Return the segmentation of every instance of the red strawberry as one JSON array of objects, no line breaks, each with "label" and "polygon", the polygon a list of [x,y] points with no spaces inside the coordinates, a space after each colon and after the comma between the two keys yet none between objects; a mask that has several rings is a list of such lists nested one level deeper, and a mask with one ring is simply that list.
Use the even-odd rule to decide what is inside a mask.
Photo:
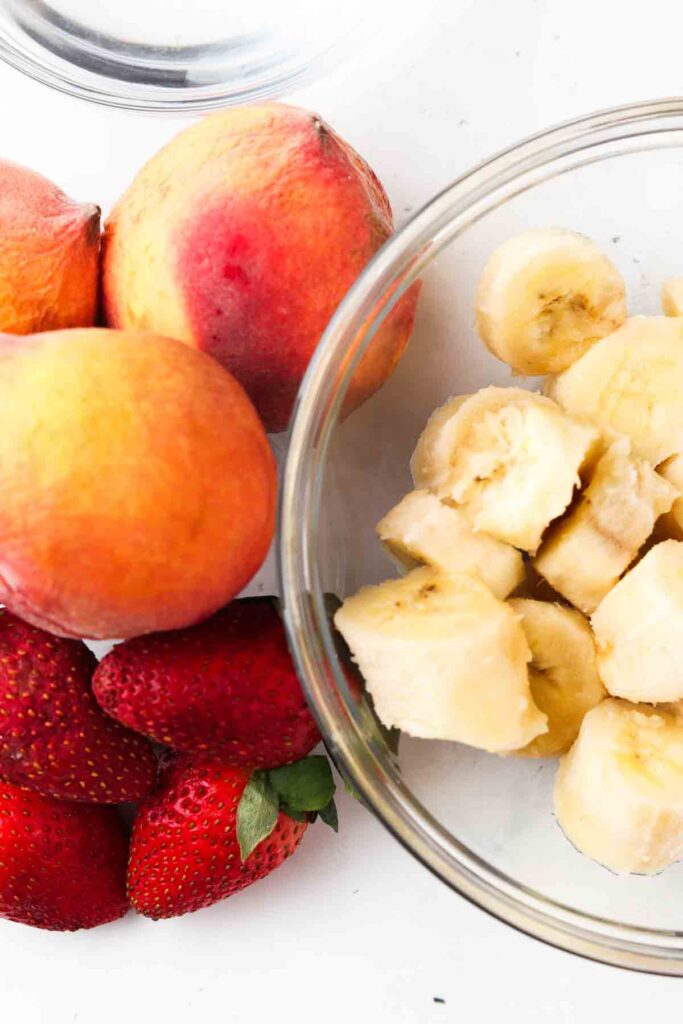
[{"label": "red strawberry", "polygon": [[104,714],[92,696],[91,679],[96,663],[95,655],[79,640],[59,638],[24,622],[4,609],[0,609],[0,777],[53,797],[99,803],[116,803],[139,800],[153,788],[157,773],[156,757],[149,741],[130,732]]},{"label": "red strawberry", "polygon": [[155,919],[172,917],[203,908],[229,896],[272,872],[296,849],[307,827],[307,821],[295,821],[282,811],[274,811],[274,826],[243,860],[237,831],[238,806],[251,777],[249,770],[216,762],[207,758],[191,759],[181,756],[168,765],[158,790],[141,805],[133,827],[128,875],[128,889],[131,905],[140,913]]},{"label": "red strawberry", "polygon": [[271,598],[237,600],[208,620],[191,628],[139,637],[120,644],[101,661],[93,681],[94,694],[106,712],[130,728],[181,751],[209,753],[227,764],[269,768],[295,761],[308,754],[320,740],[319,731],[305,701],[287,645],[284,629]]},{"label": "red strawberry", "polygon": [[238,766],[227,766],[208,757],[178,756],[167,762],[158,790],[141,805],[133,827],[128,874],[128,888],[131,904],[141,913],[155,919],[176,916],[208,906],[236,892],[272,872],[297,848],[308,822],[318,816],[336,831],[337,817],[333,796],[335,788],[329,764],[325,756],[314,756],[268,771],[251,771]]},{"label": "red strawberry", "polygon": [[127,844],[123,823],[115,809],[60,801],[0,781],[0,917],[46,929],[66,931],[93,927],[122,917],[128,909],[125,889]]}]

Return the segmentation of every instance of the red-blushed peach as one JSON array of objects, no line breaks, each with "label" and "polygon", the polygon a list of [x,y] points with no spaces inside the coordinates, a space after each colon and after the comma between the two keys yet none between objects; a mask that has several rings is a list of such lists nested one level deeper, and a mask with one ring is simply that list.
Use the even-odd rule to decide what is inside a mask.
[{"label": "red-blushed peach", "polygon": [[[148,162],[114,209],[105,227],[102,288],[105,317],[112,327],[154,331],[180,339],[215,356],[246,387],[269,431],[285,429],[301,379],[331,315],[356,278],[393,230],[391,207],[380,182],[363,159],[316,115],[294,107],[273,103],[218,112],[185,130]],[[361,403],[381,385],[397,363],[411,333],[417,296],[415,287],[400,300],[377,334],[354,376],[347,399],[347,411]]]},{"label": "red-blushed peach", "polygon": [[31,170],[0,159],[0,331],[20,335],[65,328],[90,326],[95,322],[98,302],[98,271],[100,244],[100,209],[92,204],[80,204],[71,200],[49,180]]},{"label": "red-blushed peach", "polygon": [[201,620],[229,601],[249,581],[267,553],[274,529],[277,472],[267,438],[250,400],[236,380],[210,357],[172,339],[95,328],[38,334],[23,338],[0,334],[0,600],[21,617],[58,635],[98,638],[122,637],[185,626]]}]

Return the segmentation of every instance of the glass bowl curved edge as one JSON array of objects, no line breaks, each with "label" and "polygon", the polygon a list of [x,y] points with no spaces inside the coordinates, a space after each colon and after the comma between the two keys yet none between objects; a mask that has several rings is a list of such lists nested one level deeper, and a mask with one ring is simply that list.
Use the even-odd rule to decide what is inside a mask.
[{"label": "glass bowl curved edge", "polygon": [[555,126],[507,148],[463,175],[431,201],[385,244],[346,296],[326,330],[302,384],[293,421],[281,496],[279,566],[284,615],[291,648],[307,695],[335,762],[376,816],[413,855],[458,893],[504,922],[533,937],[567,951],[614,966],[662,974],[683,975],[683,933],[636,926],[578,912],[522,886],[484,862],[450,835],[408,791],[384,750],[364,739],[336,654],[311,545],[326,450],[341,407],[345,385],[372,336],[372,325],[418,276],[432,254],[498,202],[554,174],[623,152],[683,144],[683,98],[673,98],[607,109]]}]

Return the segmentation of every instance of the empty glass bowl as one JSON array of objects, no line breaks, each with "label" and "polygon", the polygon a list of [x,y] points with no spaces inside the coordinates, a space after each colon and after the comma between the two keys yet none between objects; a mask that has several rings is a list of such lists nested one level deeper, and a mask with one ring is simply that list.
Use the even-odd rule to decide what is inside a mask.
[{"label": "empty glass bowl", "polygon": [[[683,272],[683,99],[613,109],[577,120],[522,142],[464,175],[415,216],[380,252],[344,300],[327,331],[304,381],[292,434],[282,500],[281,571],[287,625],[301,675],[333,755],[375,813],[413,854],[455,890],[506,922],[567,950],[623,967],[683,975],[683,863],[655,877],[618,877],[580,855],[563,836],[553,814],[552,789],[557,762],[499,758],[461,745],[402,738],[399,761],[389,752],[366,707],[348,686],[338,658],[325,607],[325,592],[346,596],[363,584],[396,575],[374,536],[375,522],[411,488],[408,460],[429,413],[451,395],[468,392],[491,383],[513,384],[508,369],[489,355],[476,335],[473,311],[476,282],[489,253],[504,239],[528,227],[562,225],[588,234],[604,248],[627,279],[631,312],[657,313],[662,278]],[[341,423],[339,413],[351,373],[377,327],[404,290],[419,277],[423,282],[417,328],[409,349],[395,374],[373,400]]]},{"label": "empty glass bowl", "polygon": [[83,0],[0,0],[0,58],[44,84],[98,103],[134,109],[194,112],[280,94],[328,65],[369,37],[388,7],[385,0],[370,5],[354,0],[340,4],[330,0],[250,0],[245,4],[227,3],[223,0],[117,0],[111,4]]}]

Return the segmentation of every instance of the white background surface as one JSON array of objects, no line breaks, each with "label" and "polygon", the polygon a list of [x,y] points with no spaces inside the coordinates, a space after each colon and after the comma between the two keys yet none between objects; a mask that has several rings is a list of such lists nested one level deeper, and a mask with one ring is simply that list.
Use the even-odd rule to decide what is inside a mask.
[{"label": "white background surface", "polygon": [[[579,960],[541,945],[492,920],[450,892],[409,857],[368,814],[342,794],[340,837],[319,827],[311,830],[298,854],[274,876],[221,905],[179,920],[156,924],[133,917],[93,932],[61,936],[0,922],[0,1018],[13,1024],[117,1024],[121,1021],[282,1022],[463,1022],[496,1021],[598,1024],[609,1014],[626,1023],[680,1014],[683,981],[630,974]],[[437,0],[437,14],[423,24],[419,4],[396,0],[395,11],[411,28],[399,46],[378,39],[371,52],[353,56],[329,78],[299,91],[291,99],[317,109],[374,165],[392,198],[399,223],[460,172],[498,148],[551,123],[601,106],[680,93],[683,16],[678,0],[650,0],[630,18],[627,5],[609,0],[472,0]],[[140,163],[186,122],[105,111],[53,93],[0,67],[0,155],[23,162],[49,175],[75,197],[108,205],[127,184]]]}]

